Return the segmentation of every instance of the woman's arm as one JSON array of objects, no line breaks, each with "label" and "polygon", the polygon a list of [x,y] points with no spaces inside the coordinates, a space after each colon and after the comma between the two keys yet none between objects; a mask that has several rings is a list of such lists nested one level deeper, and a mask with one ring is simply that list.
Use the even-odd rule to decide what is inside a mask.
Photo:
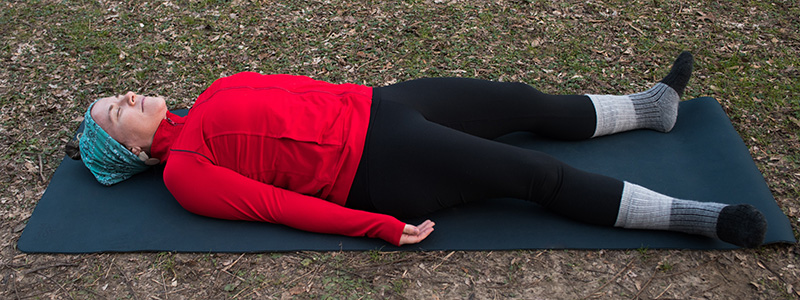
[{"label": "woman's arm", "polygon": [[226,168],[213,165],[204,158],[192,153],[173,152],[164,172],[164,180],[168,189],[184,208],[194,213],[215,218],[241,220],[261,221],[281,224],[306,231],[354,236],[364,236],[382,239],[395,245],[419,242],[432,231],[432,224],[406,230],[407,225],[392,216],[351,209],[317,198],[304,195],[253,180]]}]

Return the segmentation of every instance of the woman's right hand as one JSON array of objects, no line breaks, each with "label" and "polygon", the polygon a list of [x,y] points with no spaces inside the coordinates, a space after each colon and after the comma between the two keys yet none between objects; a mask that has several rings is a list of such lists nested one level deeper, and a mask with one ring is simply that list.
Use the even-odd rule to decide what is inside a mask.
[{"label": "woman's right hand", "polygon": [[406,224],[403,230],[403,233],[400,239],[400,245],[409,244],[415,244],[420,242],[426,238],[434,229],[435,223],[430,220],[427,220],[419,225],[415,226],[410,224]]}]

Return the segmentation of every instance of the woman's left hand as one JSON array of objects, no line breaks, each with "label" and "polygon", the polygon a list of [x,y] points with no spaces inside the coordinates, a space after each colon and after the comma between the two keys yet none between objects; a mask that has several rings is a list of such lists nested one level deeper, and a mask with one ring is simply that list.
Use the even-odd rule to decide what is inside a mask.
[{"label": "woman's left hand", "polygon": [[413,244],[418,243],[425,239],[433,230],[435,223],[430,220],[427,220],[419,225],[415,226],[410,224],[406,224],[403,230],[403,233],[400,239],[400,245],[409,244]]}]

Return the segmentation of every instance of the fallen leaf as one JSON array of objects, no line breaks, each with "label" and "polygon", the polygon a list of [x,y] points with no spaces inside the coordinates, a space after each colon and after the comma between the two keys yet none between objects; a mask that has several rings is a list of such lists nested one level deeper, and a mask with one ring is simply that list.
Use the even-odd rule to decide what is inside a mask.
[{"label": "fallen leaf", "polygon": [[707,14],[701,11],[697,11],[699,17],[695,18],[699,21],[707,21],[714,22],[715,20],[714,16],[710,14]]},{"label": "fallen leaf", "polygon": [[289,290],[289,293],[292,295],[297,295],[301,294],[305,291],[303,287],[301,286],[295,286]]},{"label": "fallen leaf", "polygon": [[788,116],[789,120],[793,123],[799,127],[800,127],[800,121],[797,119],[791,116]]},{"label": "fallen leaf", "polygon": [[22,223],[18,225],[13,229],[14,234],[15,233],[18,233],[23,231],[26,226],[27,223]]}]

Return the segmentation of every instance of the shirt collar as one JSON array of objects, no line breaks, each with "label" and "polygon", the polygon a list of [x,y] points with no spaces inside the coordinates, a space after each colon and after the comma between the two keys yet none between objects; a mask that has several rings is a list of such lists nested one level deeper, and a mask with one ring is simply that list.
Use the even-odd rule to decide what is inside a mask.
[{"label": "shirt collar", "polygon": [[166,119],[162,120],[154,136],[152,145],[151,146],[151,152],[150,157],[157,158],[163,163],[168,159],[169,153],[169,149],[175,141],[183,128],[185,118],[167,111]]}]

